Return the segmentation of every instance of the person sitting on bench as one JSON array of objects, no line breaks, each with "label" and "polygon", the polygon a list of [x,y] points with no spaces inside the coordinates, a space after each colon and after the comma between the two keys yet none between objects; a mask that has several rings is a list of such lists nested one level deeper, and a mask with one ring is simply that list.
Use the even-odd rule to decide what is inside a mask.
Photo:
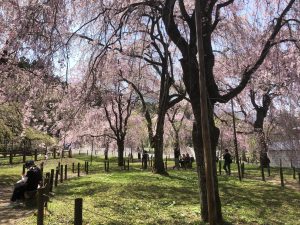
[{"label": "person sitting on bench", "polygon": [[186,158],[185,154],[181,154],[183,155],[181,156],[179,161],[181,168],[186,168],[185,162],[187,161],[185,161],[186,159]]},{"label": "person sitting on bench", "polygon": [[185,164],[187,168],[192,168],[192,164],[190,155],[187,153],[186,156],[185,160]]},{"label": "person sitting on bench", "polygon": [[24,193],[27,191],[36,191],[38,187],[38,186],[42,180],[42,174],[40,169],[35,165],[34,161],[30,160],[32,161],[27,161],[25,164],[25,168],[29,169],[28,170],[26,174],[27,175],[22,174],[22,179],[15,184],[13,193],[11,198],[11,202],[16,202],[16,200],[19,200],[24,199]]}]

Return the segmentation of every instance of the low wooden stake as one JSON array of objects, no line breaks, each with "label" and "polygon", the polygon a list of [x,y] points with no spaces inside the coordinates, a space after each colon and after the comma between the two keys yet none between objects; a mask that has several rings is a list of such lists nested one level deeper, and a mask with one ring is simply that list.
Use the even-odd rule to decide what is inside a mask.
[{"label": "low wooden stake", "polygon": [[60,170],[60,183],[63,183],[63,165],[61,165]]},{"label": "low wooden stake", "polygon": [[51,169],[50,179],[50,183],[49,186],[50,184],[49,191],[52,192],[53,191],[53,187],[54,173],[55,172],[54,169]]},{"label": "low wooden stake", "polygon": [[244,178],[245,166],[243,161],[241,164],[241,172],[242,178]]},{"label": "low wooden stake", "polygon": [[44,188],[40,188],[39,190],[38,188],[37,206],[38,207],[37,214],[37,225],[43,225],[44,223],[44,198],[43,196],[44,192]]},{"label": "low wooden stake", "polygon": [[57,169],[56,168],[55,179],[55,187],[57,187],[58,183],[59,170]]},{"label": "low wooden stake", "polygon": [[67,180],[67,165],[65,165],[65,180]]},{"label": "low wooden stake", "polygon": [[283,175],[282,162],[280,158],[280,174],[281,186],[283,189],[284,185],[284,180]]},{"label": "low wooden stake", "polygon": [[76,198],[75,201],[74,219],[74,225],[82,225],[83,221],[82,216],[83,203],[83,199],[81,198]]},{"label": "low wooden stake", "polygon": [[80,177],[80,163],[78,163],[77,171],[78,169],[77,173],[78,171],[78,177]]},{"label": "low wooden stake", "polygon": [[25,164],[23,164],[22,170],[22,174],[25,174]]},{"label": "low wooden stake", "polygon": [[296,170],[294,166],[293,167],[293,179],[296,179]]}]

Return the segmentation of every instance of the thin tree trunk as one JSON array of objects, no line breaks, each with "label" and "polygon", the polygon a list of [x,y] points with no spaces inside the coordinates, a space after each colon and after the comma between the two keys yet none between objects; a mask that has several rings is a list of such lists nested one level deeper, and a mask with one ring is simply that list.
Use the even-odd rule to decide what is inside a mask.
[{"label": "thin tree trunk", "polygon": [[179,157],[181,154],[180,146],[179,141],[179,136],[177,132],[175,135],[174,153],[174,160],[175,158],[179,158]]}]

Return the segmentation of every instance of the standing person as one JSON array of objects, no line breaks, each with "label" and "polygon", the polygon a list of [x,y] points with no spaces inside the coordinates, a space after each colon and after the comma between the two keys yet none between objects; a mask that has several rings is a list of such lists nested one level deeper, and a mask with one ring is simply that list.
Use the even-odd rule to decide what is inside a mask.
[{"label": "standing person", "polygon": [[28,170],[26,174],[27,175],[22,174],[22,179],[16,183],[14,189],[13,194],[11,198],[11,202],[15,202],[17,200],[23,199],[25,191],[32,191],[37,190],[39,184],[42,180],[42,175],[41,171],[35,164],[33,160],[32,160],[25,162],[25,168],[29,169]]},{"label": "standing person", "polygon": [[229,153],[228,149],[225,149],[225,152],[223,156],[224,162],[224,164],[223,168],[226,172],[226,174],[230,175],[231,173],[230,165],[232,162],[231,154]]},{"label": "standing person", "polygon": [[149,156],[147,151],[144,151],[142,158],[143,164],[143,169],[147,169],[147,164]]}]

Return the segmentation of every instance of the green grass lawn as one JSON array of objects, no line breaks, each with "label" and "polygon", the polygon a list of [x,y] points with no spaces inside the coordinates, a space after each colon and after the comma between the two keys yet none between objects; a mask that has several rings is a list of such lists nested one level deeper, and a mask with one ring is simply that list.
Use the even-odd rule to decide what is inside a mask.
[{"label": "green grass lawn", "polygon": [[[192,170],[169,170],[170,177],[160,176],[147,171],[140,171],[140,163],[136,163],[132,166],[130,171],[120,171],[114,158],[111,163],[111,172],[105,174],[104,170],[103,159],[94,158],[90,170],[91,174],[69,180],[58,186],[55,190],[55,196],[51,200],[45,220],[45,224],[73,224],[74,204],[74,198],[83,198],[83,214],[84,224],[94,225],[99,224],[183,224],[201,224],[199,212],[200,211],[196,172]],[[236,168],[233,166],[233,176],[225,176],[224,172],[218,178],[222,204],[223,215],[228,224],[271,224],[278,224],[295,225],[300,224],[300,199],[299,186],[292,178],[292,170],[285,170],[285,179],[291,182],[295,182],[296,188],[287,187],[283,189],[278,185],[267,181],[277,177],[277,168],[271,172],[272,177],[268,177],[266,172],[267,182],[260,181],[260,172],[255,165],[248,164],[246,168],[246,178],[240,183],[236,177]],[[1,168],[0,175],[1,181],[4,176],[11,177],[7,180],[12,181],[21,171],[21,167]],[[64,159],[70,164],[74,162],[84,164],[82,160],[91,158],[82,155],[76,159]],[[24,219],[23,224],[34,224],[37,218],[33,215]],[[49,170],[57,165],[57,161],[50,160],[46,166],[45,171]],[[170,168],[174,163],[169,163]]]}]

